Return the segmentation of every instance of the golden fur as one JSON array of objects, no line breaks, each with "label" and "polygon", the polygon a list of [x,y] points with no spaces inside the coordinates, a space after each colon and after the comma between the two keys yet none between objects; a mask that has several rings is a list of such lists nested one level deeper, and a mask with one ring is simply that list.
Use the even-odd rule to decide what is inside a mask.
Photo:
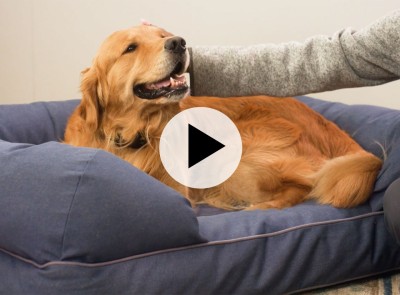
[{"label": "golden fur", "polygon": [[[153,99],[139,98],[133,90],[136,85],[145,84],[147,88],[157,87],[152,83],[166,77],[177,63],[178,54],[184,66],[179,75],[187,68],[187,51],[183,43],[184,52],[177,53],[176,47],[166,50],[166,43],[173,35],[155,26],[143,25],[114,33],[101,46],[90,68],[84,71],[81,85],[82,101],[69,119],[65,135],[65,142],[77,146],[95,147],[109,151],[182,193],[193,205],[203,203],[230,210],[280,208],[289,207],[313,197],[320,203],[343,208],[356,206],[366,201],[371,194],[377,174],[381,166],[381,160],[364,150],[342,130],[302,103],[292,98],[275,98],[266,96],[231,98],[169,96]],[[170,177],[162,165],[158,151],[160,136],[165,125],[178,111],[197,106],[213,108],[225,113],[236,125],[242,137],[243,147],[241,162],[232,176],[222,184],[208,189],[192,189],[183,186]],[[138,134],[142,134],[148,143],[136,149],[130,146]],[[134,50],[126,50],[132,43]]]}]

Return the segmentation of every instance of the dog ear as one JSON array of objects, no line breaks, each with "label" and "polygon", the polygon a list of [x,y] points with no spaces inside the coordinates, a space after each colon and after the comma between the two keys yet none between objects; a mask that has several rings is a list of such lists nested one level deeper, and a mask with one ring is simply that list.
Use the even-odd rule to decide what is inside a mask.
[{"label": "dog ear", "polygon": [[100,100],[101,99],[98,91],[99,87],[99,83],[98,74],[95,66],[90,67],[81,72],[82,75],[81,86],[82,99],[79,107],[80,109],[80,115],[84,120],[88,128],[94,131],[98,129],[101,123],[103,108],[101,105]]}]

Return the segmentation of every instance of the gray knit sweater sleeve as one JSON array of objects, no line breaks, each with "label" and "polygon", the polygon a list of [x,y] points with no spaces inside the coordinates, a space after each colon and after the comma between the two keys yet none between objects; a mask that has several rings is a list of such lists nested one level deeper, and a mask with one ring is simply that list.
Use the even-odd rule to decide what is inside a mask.
[{"label": "gray knit sweater sleeve", "polygon": [[226,96],[237,96],[265,94],[275,96],[292,96],[350,87],[370,86],[386,83],[400,78],[400,10],[395,12],[375,22],[369,26],[359,31],[345,29],[335,34],[331,37],[317,36],[308,39],[303,43],[293,42],[276,45],[271,44],[242,47],[193,47],[191,51],[192,62],[189,70],[193,95]]}]

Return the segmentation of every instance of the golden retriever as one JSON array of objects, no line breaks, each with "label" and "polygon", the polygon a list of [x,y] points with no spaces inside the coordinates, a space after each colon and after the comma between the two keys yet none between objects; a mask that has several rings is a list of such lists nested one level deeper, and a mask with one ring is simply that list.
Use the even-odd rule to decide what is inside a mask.
[{"label": "golden retriever", "polygon": [[[94,59],[91,67],[83,71],[81,84],[82,100],[68,121],[65,136],[65,142],[72,145],[99,148],[111,152],[183,194],[193,205],[204,203],[228,210],[282,208],[292,206],[308,199],[315,199],[320,203],[342,208],[357,206],[368,199],[372,191],[381,163],[380,159],[361,148],[350,136],[304,104],[293,98],[276,98],[264,96],[227,98],[207,97],[189,97],[189,89],[183,74],[188,68],[189,56],[184,39],[173,35],[158,27],[150,25],[142,25],[114,33],[105,40]],[[235,123],[242,137],[242,157],[238,167],[231,177],[218,186],[205,189],[194,189],[185,187],[171,178],[162,165],[159,154],[159,140],[164,127],[171,118],[182,110],[199,106],[213,108],[225,114]]]}]

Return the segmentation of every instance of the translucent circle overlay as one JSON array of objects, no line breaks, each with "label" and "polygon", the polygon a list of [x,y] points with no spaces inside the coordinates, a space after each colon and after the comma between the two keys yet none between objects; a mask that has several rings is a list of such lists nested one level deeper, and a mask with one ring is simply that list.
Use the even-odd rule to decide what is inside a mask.
[{"label": "translucent circle overlay", "polygon": [[[162,133],[160,141],[160,154],[161,160],[167,172],[178,182],[188,187],[202,189],[212,187],[218,185],[228,179],[235,171],[240,161],[242,153],[242,143],[239,131],[234,123],[223,113],[214,109],[203,107],[197,107],[182,111],[172,118],[165,127]],[[198,153],[207,148],[206,145],[210,144],[209,140],[219,142],[223,147],[209,155],[205,154],[204,159],[189,167],[189,153]],[[191,145],[189,145],[189,125],[200,131],[203,135],[195,140],[191,139]],[[190,136],[195,136],[192,132]],[[204,153],[201,153],[201,158]]]}]

